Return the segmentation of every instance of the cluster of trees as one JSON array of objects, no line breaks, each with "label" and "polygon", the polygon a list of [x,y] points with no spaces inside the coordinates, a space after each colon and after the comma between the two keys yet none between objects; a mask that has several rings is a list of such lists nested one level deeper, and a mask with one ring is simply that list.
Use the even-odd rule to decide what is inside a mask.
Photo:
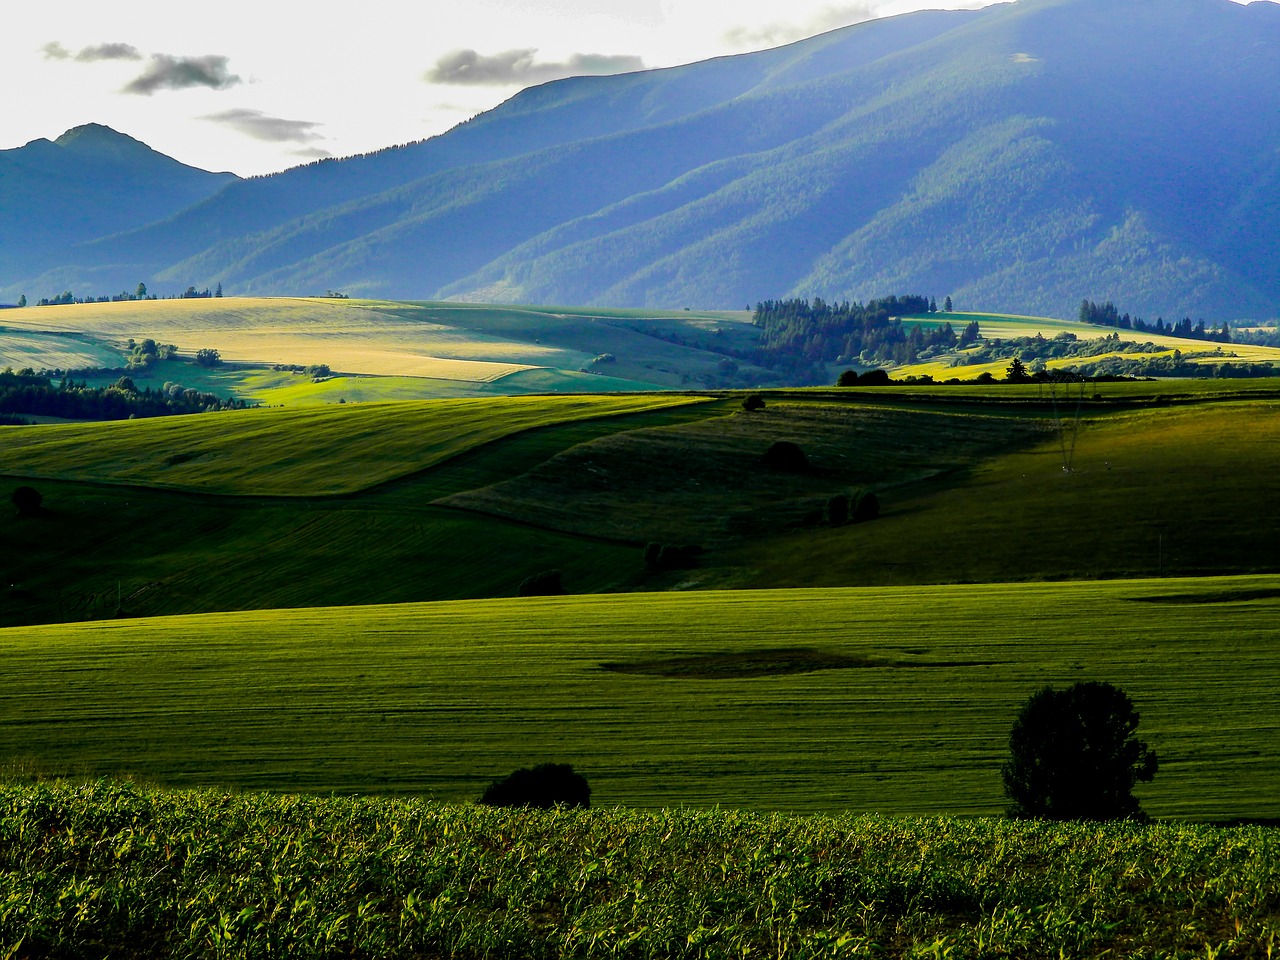
[{"label": "cluster of trees", "polygon": [[271,368],[276,371],[297,373],[312,377],[314,379],[322,379],[332,376],[332,371],[328,364],[312,364],[308,365],[292,364],[276,364]]},{"label": "cluster of trees", "polygon": [[56,387],[48,377],[38,376],[28,369],[17,373],[7,370],[0,373],[0,414],[25,414],[81,420],[114,420],[245,408],[245,401],[222,398],[167,381],[159,391],[148,387],[140,391],[130,377],[123,376],[110,386],[97,388],[77,383],[68,375]]},{"label": "cluster of trees", "polygon": [[127,342],[126,366],[128,370],[146,370],[153,366],[159,361],[173,359],[177,354],[177,345],[160,343],[150,338],[143,339],[140,343],[131,338]]},{"label": "cluster of trees", "polygon": [[752,321],[762,332],[759,361],[776,364],[783,357],[815,363],[828,359],[845,360],[857,359],[867,364],[911,363],[927,352],[945,352],[975,341],[979,335],[976,321],[967,325],[963,335],[956,334],[950,323],[945,321],[931,328],[923,324],[902,324],[900,317],[937,312],[936,300],[922,296],[893,296],[864,303],[855,302],[829,303],[820,298],[764,301],[756,305]]},{"label": "cluster of trees", "polygon": [[[118,294],[78,297],[68,290],[52,297],[42,298],[37,301],[37,306],[153,300],[160,299],[154,294],[149,294],[145,283],[139,283],[134,292],[123,291]],[[224,296],[220,281],[212,294],[208,288],[198,292],[194,286],[189,286],[180,298],[207,298]],[[18,301],[18,307],[27,306],[27,299],[24,293]]]},{"label": "cluster of trees", "polygon": [[1100,305],[1085,298],[1082,302],[1079,312],[1079,320],[1084,323],[1170,335],[1179,337],[1227,343],[1231,342],[1231,334],[1228,324],[1224,322],[1220,329],[1206,328],[1203,318],[1193,325],[1189,316],[1167,324],[1159,316],[1153,325],[1140,317],[1132,316],[1128,313],[1121,314],[1110,300]]}]

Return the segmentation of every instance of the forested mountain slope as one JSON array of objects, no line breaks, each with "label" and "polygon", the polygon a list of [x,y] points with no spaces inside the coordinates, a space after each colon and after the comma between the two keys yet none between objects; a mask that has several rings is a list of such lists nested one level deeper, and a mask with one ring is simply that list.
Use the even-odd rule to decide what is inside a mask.
[{"label": "forested mountain slope", "polygon": [[1262,0],[1020,0],[975,11],[926,11],[860,24],[777,49],[622,76],[570,79],[532,88],[441,137],[364,157],[322,162],[267,178],[241,182],[166,221],[75,251],[85,270],[109,266],[180,287],[220,282],[235,293],[302,294],[332,288],[365,295],[631,306],[736,308],[779,295],[863,299],[893,292],[950,293],[961,307],[1071,316],[1083,297],[1116,300],[1142,313],[1223,318],[1275,316],[1280,297],[1280,5]]}]

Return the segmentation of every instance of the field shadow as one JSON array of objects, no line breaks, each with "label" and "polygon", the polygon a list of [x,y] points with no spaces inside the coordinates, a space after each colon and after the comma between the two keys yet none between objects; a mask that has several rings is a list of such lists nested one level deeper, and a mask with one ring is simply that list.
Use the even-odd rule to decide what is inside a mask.
[{"label": "field shadow", "polygon": [[1209,591],[1205,592],[1133,597],[1125,598],[1131,602],[1139,602],[1178,605],[1215,604],[1280,598],[1280,588],[1258,588],[1254,589],[1230,591]]},{"label": "field shadow", "polygon": [[995,664],[984,661],[918,661],[868,657],[854,657],[808,647],[789,647],[747,651],[663,657],[625,662],[602,662],[599,667],[607,672],[675,679],[737,679],[791,675],[843,669],[989,666]]}]

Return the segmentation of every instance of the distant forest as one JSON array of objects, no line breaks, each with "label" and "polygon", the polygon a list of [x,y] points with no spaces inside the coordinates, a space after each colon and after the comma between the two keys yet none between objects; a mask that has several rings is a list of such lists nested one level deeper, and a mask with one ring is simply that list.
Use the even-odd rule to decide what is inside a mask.
[{"label": "distant forest", "polygon": [[844,363],[857,361],[870,365],[912,363],[928,352],[942,353],[969,345],[980,338],[978,322],[972,320],[958,335],[947,320],[934,327],[918,323],[903,325],[899,316],[937,313],[936,300],[925,296],[907,295],[871,300],[864,304],[857,302],[828,303],[821,298],[807,299],[768,300],[757,304],[751,321],[762,331],[759,361],[776,365],[787,359],[814,364],[829,361]]},{"label": "distant forest", "polygon": [[1079,313],[1079,322],[1111,327],[1215,342],[1230,343],[1232,339],[1228,325],[1224,322],[1220,329],[1207,328],[1202,318],[1194,326],[1189,316],[1167,324],[1159,316],[1154,323],[1149,323],[1142,318],[1125,313],[1121,315],[1113,302],[1098,304],[1086,299],[1082,301]]},{"label": "distant forest", "polygon": [[17,373],[6,371],[0,373],[0,413],[9,423],[24,414],[79,420],[117,420],[244,408],[244,400],[227,400],[174,383],[167,383],[159,390],[146,388],[140,391],[129,377],[123,376],[112,386],[96,388],[77,383],[68,376],[56,385],[47,377],[24,371]]}]

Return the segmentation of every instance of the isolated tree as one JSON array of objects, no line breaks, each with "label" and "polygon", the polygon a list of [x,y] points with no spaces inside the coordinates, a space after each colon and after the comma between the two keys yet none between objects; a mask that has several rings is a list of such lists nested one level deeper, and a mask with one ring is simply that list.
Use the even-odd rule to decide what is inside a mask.
[{"label": "isolated tree", "polygon": [[748,412],[753,412],[759,410],[764,409],[766,405],[763,397],[758,394],[750,394],[742,399],[742,408]]},{"label": "isolated tree", "polygon": [[478,801],[483,805],[509,807],[531,807],[545,809],[557,806],[588,808],[590,804],[590,790],[587,780],[566,764],[541,764],[530,769],[522,768],[489,786]]},{"label": "isolated tree", "polygon": [[1006,381],[1012,383],[1022,383],[1027,382],[1030,378],[1025,365],[1019,357],[1016,356],[1011,359],[1006,371]]},{"label": "isolated tree", "polygon": [[17,509],[20,516],[37,516],[41,513],[42,495],[32,487],[23,485],[16,488],[11,495],[11,501]]},{"label": "isolated tree", "polygon": [[145,283],[140,282],[137,287],[135,293],[136,300],[145,300],[148,292]]},{"label": "isolated tree", "polygon": [[945,297],[943,311],[947,313],[953,312],[953,306],[951,297],[949,295]]},{"label": "isolated tree", "polygon": [[21,294],[18,300],[17,305],[19,307],[27,307],[27,299],[25,294]]},{"label": "isolated tree", "polygon": [[219,281],[216,286],[216,289],[214,294],[215,298],[222,298],[223,296],[222,286]]},{"label": "isolated tree", "polygon": [[562,575],[560,570],[549,570],[526,577],[518,587],[518,596],[523,597],[546,596],[562,596],[568,594],[562,583]]},{"label": "isolated tree", "polygon": [[219,351],[212,348],[202,348],[196,351],[194,358],[197,364],[203,367],[212,367],[220,365],[222,362]]},{"label": "isolated tree", "polygon": [[792,441],[777,441],[771,445],[762,457],[763,462],[769,467],[790,472],[806,472],[809,466],[807,458],[802,449]]},{"label": "isolated tree", "polygon": [[1002,769],[1004,792],[1011,802],[1009,813],[1013,817],[1064,820],[1108,820],[1144,817],[1131,791],[1137,781],[1151,781],[1158,769],[1157,755],[1133,735],[1140,719],[1128,696],[1118,688],[1105,682],[1082,682],[1058,691],[1049,686],[1032,695],[1016,717],[1010,736],[1010,757]]}]

